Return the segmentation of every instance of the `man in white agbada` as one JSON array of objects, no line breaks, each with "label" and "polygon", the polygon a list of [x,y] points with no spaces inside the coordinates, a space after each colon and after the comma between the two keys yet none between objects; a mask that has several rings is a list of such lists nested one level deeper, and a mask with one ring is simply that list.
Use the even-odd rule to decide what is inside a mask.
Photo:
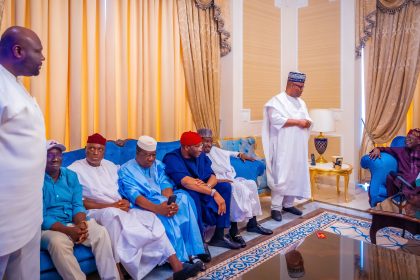
[{"label": "man in white agbada", "polygon": [[272,202],[271,209],[271,215],[274,220],[278,221],[282,220],[281,210],[297,215],[302,215],[302,212],[294,206],[294,197],[306,198],[310,198],[310,185],[308,165],[308,141],[310,134],[310,128],[312,121],[309,116],[305,102],[300,97],[302,93],[306,76],[305,74],[296,72],[290,72],[287,83],[286,90],[270,99],[264,106],[263,119],[262,139],[264,152],[266,160],[267,176],[267,181],[271,191]]},{"label": "man in white agbada", "polygon": [[28,279],[35,280],[40,278],[40,243],[42,216],[42,189],[46,164],[45,137],[45,128],[43,115],[35,99],[24,87],[18,76],[35,76],[39,75],[42,63],[45,58],[42,54],[42,45],[38,36],[31,30],[18,26],[12,26],[3,33],[0,43],[0,279]]},{"label": "man in white agbada", "polygon": [[83,189],[84,204],[88,210],[88,216],[93,218],[107,229],[111,240],[116,261],[121,263],[133,279],[141,279],[157,265],[169,262],[174,272],[174,279],[185,279],[196,275],[200,269],[200,264],[181,263],[175,254],[175,251],[168,238],[162,224],[155,214],[148,211],[130,207],[130,203],[121,197],[118,191],[118,166],[104,158],[106,138],[96,133],[88,137],[86,148],[86,158],[72,163],[68,168],[76,172]]},{"label": "man in white agbada", "polygon": [[246,246],[244,239],[240,236],[237,223],[249,220],[247,224],[247,231],[254,232],[265,235],[269,235],[273,233],[272,231],[263,227],[257,223],[256,216],[261,215],[262,213],[257,186],[255,181],[239,177],[236,178],[236,172],[230,162],[230,157],[237,157],[244,161],[249,160],[253,161],[256,160],[243,153],[224,150],[217,147],[213,146],[213,139],[212,130],[205,128],[197,129],[203,140],[203,150],[210,159],[212,163],[211,167],[215,174],[219,182],[229,182],[232,187],[232,195],[230,217],[231,221],[231,225],[229,233],[234,241],[241,244],[242,248]]}]

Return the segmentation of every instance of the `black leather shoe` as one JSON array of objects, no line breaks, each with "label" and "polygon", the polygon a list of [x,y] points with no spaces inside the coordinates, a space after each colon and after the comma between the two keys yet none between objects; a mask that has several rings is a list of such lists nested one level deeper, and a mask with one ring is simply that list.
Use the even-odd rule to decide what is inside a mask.
[{"label": "black leather shoe", "polygon": [[301,211],[295,207],[291,207],[287,208],[283,207],[283,211],[291,213],[295,215],[301,216],[302,215],[302,211]]},{"label": "black leather shoe", "polygon": [[234,236],[230,236],[233,241],[241,245],[242,248],[246,247],[246,243],[242,236],[238,234]]},{"label": "black leather shoe", "polygon": [[192,264],[199,263],[201,266],[200,271],[205,271],[207,268],[203,261],[198,258],[197,256],[193,256],[192,258],[191,256],[189,263]]},{"label": "black leather shoe", "polygon": [[226,235],[221,239],[214,239],[212,238],[208,244],[212,246],[218,247],[222,247],[230,249],[237,249],[241,248],[241,246],[240,244],[233,241],[230,237],[230,235]]},{"label": "black leather shoe", "polygon": [[211,255],[207,244],[204,244],[204,253],[202,254],[198,254],[197,257],[202,261],[206,263],[207,263],[211,261]]},{"label": "black leather shoe", "polygon": [[201,264],[197,263],[193,264],[187,263],[183,263],[183,269],[180,271],[173,273],[173,279],[176,280],[184,280],[197,275],[200,270],[201,266]]},{"label": "black leather shoe", "polygon": [[274,221],[280,221],[278,222],[282,221],[282,215],[280,211],[276,210],[271,210],[271,215],[272,219],[276,220]]},{"label": "black leather shoe", "polygon": [[273,234],[273,231],[269,229],[263,227],[259,224],[255,225],[257,226],[251,227],[247,227],[247,231],[250,232],[254,232],[263,235],[269,235]]}]

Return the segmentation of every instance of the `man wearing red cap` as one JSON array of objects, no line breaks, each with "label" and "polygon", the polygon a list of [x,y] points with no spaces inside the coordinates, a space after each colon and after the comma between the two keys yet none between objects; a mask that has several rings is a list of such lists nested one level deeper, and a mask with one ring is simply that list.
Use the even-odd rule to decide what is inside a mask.
[{"label": "man wearing red cap", "polygon": [[149,211],[131,207],[129,201],[123,199],[118,191],[118,166],[110,161],[104,159],[106,140],[102,135],[96,133],[88,137],[86,148],[86,158],[72,163],[68,168],[76,172],[83,189],[84,204],[88,210],[88,216],[94,219],[108,230],[116,260],[121,263],[133,279],[142,279],[156,266],[168,261],[174,272],[174,279],[184,279],[196,275],[200,267],[181,263],[177,256],[173,247],[165,232],[164,227],[156,215]]},{"label": "man wearing red cap", "polygon": [[209,244],[215,246],[233,249],[239,249],[241,245],[233,241],[229,235],[224,235],[224,229],[229,228],[230,224],[231,184],[224,182],[218,183],[216,177],[211,168],[211,162],[208,158],[202,151],[202,138],[198,133],[189,131],[183,133],[180,140],[182,147],[166,154],[163,161],[166,165],[166,173],[174,182],[178,188],[185,189],[194,200],[197,210],[197,218],[201,233],[204,239],[205,226],[216,226],[215,233]]}]

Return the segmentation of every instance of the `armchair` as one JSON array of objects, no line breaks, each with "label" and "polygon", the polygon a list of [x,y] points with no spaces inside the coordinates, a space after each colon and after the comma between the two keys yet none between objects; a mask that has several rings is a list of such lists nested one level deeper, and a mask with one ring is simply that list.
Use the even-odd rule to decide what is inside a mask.
[{"label": "armchair", "polygon": [[[368,155],[364,155],[361,159],[360,163],[362,168],[369,169],[371,174],[371,178],[370,185],[368,190],[369,198],[369,203],[373,208],[377,203],[381,202],[387,198],[386,181],[387,175],[392,171],[397,171],[398,166],[397,161],[394,157],[387,153],[383,152],[382,151],[381,156],[382,157],[375,160],[371,160]],[[405,147],[405,136],[396,136],[392,141],[390,147]]]}]

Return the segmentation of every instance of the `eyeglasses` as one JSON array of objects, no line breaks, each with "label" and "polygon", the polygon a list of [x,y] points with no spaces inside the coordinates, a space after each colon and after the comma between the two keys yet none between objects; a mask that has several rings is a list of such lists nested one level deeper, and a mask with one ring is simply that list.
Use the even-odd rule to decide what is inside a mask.
[{"label": "eyeglasses", "polygon": [[61,159],[62,159],[62,154],[60,153],[61,154],[57,154],[47,153],[47,160],[51,160],[49,161],[56,159],[54,158]]}]

